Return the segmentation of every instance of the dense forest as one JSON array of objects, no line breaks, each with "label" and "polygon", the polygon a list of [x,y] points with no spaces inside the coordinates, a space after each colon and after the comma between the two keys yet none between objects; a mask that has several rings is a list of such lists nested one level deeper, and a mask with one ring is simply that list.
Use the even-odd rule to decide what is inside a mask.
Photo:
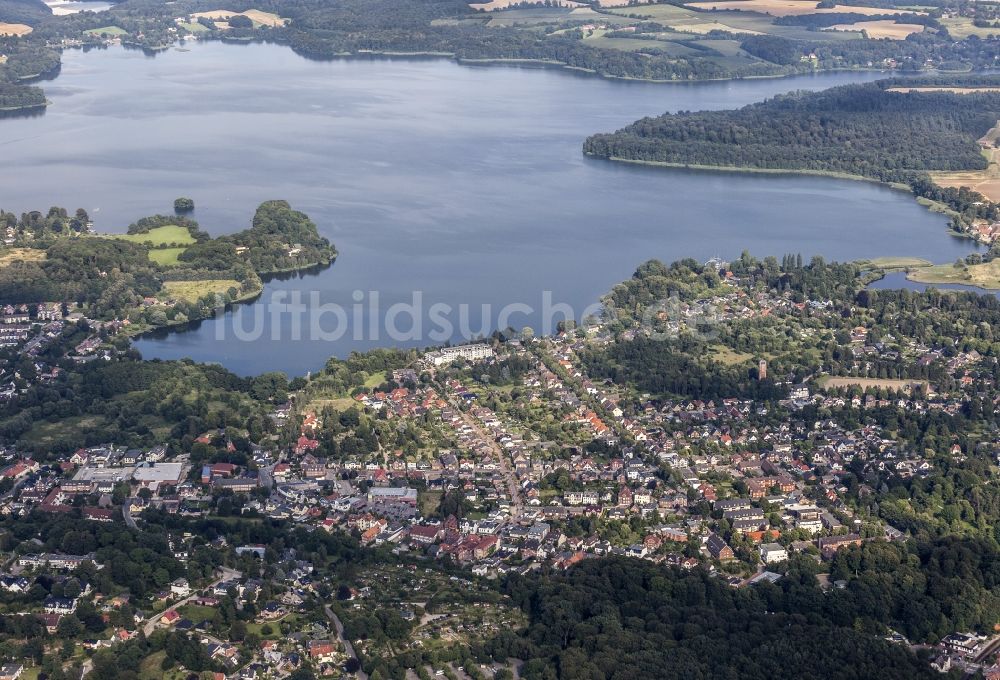
[{"label": "dense forest", "polygon": [[[521,673],[524,678],[728,678],[744,680],[794,678],[931,678],[937,675],[907,647],[883,640],[888,624],[905,629],[911,621],[918,631],[925,621],[949,618],[941,608],[962,607],[963,596],[984,596],[996,579],[985,546],[951,544],[928,548],[926,556],[909,553],[907,548],[879,542],[845,551],[834,566],[837,576],[851,579],[846,590],[823,593],[808,563],[796,563],[780,582],[736,590],[703,570],[687,572],[624,559],[589,560],[565,572],[509,579],[504,589],[531,617],[525,634],[502,633],[486,650],[498,659],[514,656],[528,660]],[[962,588],[934,600],[932,594],[961,575],[970,579]],[[995,613],[992,594],[986,601],[970,600],[969,609],[982,609],[983,619]],[[957,575],[952,560],[964,556],[970,559]],[[936,615],[927,615],[924,606],[936,607]],[[851,571],[857,565],[862,576]]]},{"label": "dense forest", "polygon": [[[995,217],[996,207],[976,205],[984,201],[978,194],[937,188],[927,179],[926,170],[946,171],[984,169],[987,163],[976,141],[1000,120],[1000,92],[987,91],[961,95],[947,92],[917,93],[890,91],[894,86],[917,84],[909,81],[890,80],[867,84],[843,86],[816,93],[794,92],[736,110],[703,112],[684,112],[643,119],[616,132],[591,136],[584,144],[585,153],[597,157],[671,164],[774,170],[798,170],[842,173],[909,185],[919,195],[944,202],[957,211],[975,217]],[[969,80],[969,86],[1000,83],[1000,79],[979,77]],[[965,79],[948,80],[949,86],[963,86]],[[941,81],[918,81],[937,85]]]},{"label": "dense forest", "polygon": [[792,93],[731,111],[687,112],[643,119],[615,133],[591,136],[585,143],[585,152],[594,156],[680,164],[775,169],[806,169],[849,173],[886,181],[907,181],[914,171],[980,169],[987,165],[976,141],[1000,119],[1000,92],[985,92],[966,95],[947,93],[906,93],[889,91],[899,80],[876,83],[844,86],[816,93]]}]

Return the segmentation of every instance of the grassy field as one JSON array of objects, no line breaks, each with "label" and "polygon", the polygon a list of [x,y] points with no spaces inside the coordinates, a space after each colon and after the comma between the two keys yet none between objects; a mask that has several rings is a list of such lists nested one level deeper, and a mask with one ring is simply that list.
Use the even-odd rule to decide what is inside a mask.
[{"label": "grassy field", "polygon": [[[605,15],[638,15],[661,24],[679,32],[688,33],[694,36],[703,35],[715,30],[744,34],[766,34],[790,39],[835,41],[861,38],[857,32],[809,31],[805,26],[782,26],[774,24],[774,17],[763,13],[747,11],[696,11],[690,8],[671,5],[650,5],[609,10]],[[737,3],[746,6],[746,1]]]},{"label": "grassy field", "polygon": [[896,23],[891,20],[860,21],[852,24],[838,24],[825,29],[831,31],[864,31],[870,39],[881,39],[904,40],[911,34],[923,32],[925,26],[918,24]]},{"label": "grassy field", "polygon": [[930,261],[921,258],[909,257],[883,257],[856,261],[856,264],[864,268],[879,269],[904,269],[918,267],[925,267],[933,265]]},{"label": "grassy field", "polygon": [[910,391],[915,385],[929,386],[928,382],[924,380],[886,379],[878,379],[851,377],[837,377],[825,376],[817,379],[817,385],[823,389],[833,389],[853,386],[857,386],[863,389],[878,388],[884,388],[895,390]]},{"label": "grassy field", "polygon": [[93,29],[85,30],[86,33],[97,36],[119,36],[126,35],[127,31],[119,27],[112,25]]},{"label": "grassy field", "polygon": [[275,14],[255,9],[250,9],[243,12],[237,12],[226,10],[217,10],[195,13],[190,16],[193,18],[206,18],[214,21],[217,20],[224,22],[233,16],[240,15],[247,17],[253,21],[255,27],[267,26],[270,27],[283,26],[288,20]]},{"label": "grassy field", "polygon": [[162,266],[174,266],[179,264],[179,256],[187,249],[182,247],[175,248],[159,248],[150,250],[148,255],[150,260]]},{"label": "grassy field", "polygon": [[39,249],[27,248],[5,248],[0,250],[0,267],[9,265],[14,262],[36,262],[44,260],[47,257],[45,251]]},{"label": "grassy field", "polygon": [[31,429],[22,436],[25,440],[32,443],[42,445],[49,445],[61,440],[72,439],[80,430],[93,429],[103,424],[104,420],[98,416],[76,416],[63,419],[55,423],[44,421],[37,421]]},{"label": "grassy field", "polygon": [[987,132],[979,141],[982,148],[982,152],[988,163],[987,168],[980,170],[974,170],[959,172],[933,172],[929,173],[934,182],[940,186],[958,188],[965,186],[977,191],[990,200],[996,202],[1000,201],[1000,150],[994,146],[1000,135],[1000,124]]},{"label": "grassy field", "polygon": [[207,27],[199,23],[195,22],[183,22],[177,25],[191,33],[200,33],[210,31]]},{"label": "grassy field", "polygon": [[228,289],[234,287],[239,290],[240,282],[230,279],[215,280],[173,281],[166,281],[163,285],[166,296],[193,302],[207,295],[217,293],[225,293]]},{"label": "grassy field", "polygon": [[725,365],[737,365],[745,363],[749,361],[753,358],[752,354],[738,352],[730,348],[723,345],[717,345],[710,348],[710,358]]},{"label": "grassy field", "polygon": [[175,225],[167,225],[150,230],[146,233],[137,234],[115,235],[112,237],[136,243],[143,243],[155,247],[160,247],[175,244],[191,244],[195,242],[188,229]]},{"label": "grassy field", "polygon": [[908,274],[907,278],[913,281],[930,284],[961,284],[991,290],[1000,290],[1000,260],[995,260],[987,263],[957,267],[953,264],[944,264],[918,268]]},{"label": "grassy field", "polygon": [[974,26],[972,18],[968,17],[953,17],[951,18],[942,18],[940,21],[948,30],[951,36],[957,40],[962,40],[972,35],[982,38],[986,38],[991,36],[1000,35],[1000,28],[978,27]]},{"label": "grassy field", "polygon": [[32,32],[32,27],[24,24],[12,23],[6,23],[0,22],[0,36],[11,36],[20,37],[28,34]]}]

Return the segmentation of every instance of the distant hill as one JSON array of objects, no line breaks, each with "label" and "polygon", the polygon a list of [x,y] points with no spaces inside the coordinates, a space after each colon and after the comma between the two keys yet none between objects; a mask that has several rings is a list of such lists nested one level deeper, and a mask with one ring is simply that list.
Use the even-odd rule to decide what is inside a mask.
[{"label": "distant hill", "polygon": [[51,9],[40,0],[0,0],[0,22],[7,23],[20,23],[33,25],[42,20],[52,16]]}]

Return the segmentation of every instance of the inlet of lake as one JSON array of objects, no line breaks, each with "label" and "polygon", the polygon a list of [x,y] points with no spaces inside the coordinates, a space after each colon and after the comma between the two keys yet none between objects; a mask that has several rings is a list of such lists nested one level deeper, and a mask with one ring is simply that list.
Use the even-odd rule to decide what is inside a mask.
[{"label": "inlet of lake", "polygon": [[644,168],[585,158],[580,150],[585,137],[668,111],[734,108],[796,89],[815,90],[885,77],[878,73],[831,73],[806,77],[686,84],[660,84],[607,80],[555,69],[461,65],[446,59],[346,59],[323,62],[302,59],[284,46],[187,43],[152,57],[123,48],[64,52],[61,75],[43,85],[52,104],[43,116],[0,120],[0,208],[18,212],[57,205],[88,210],[99,231],[119,232],[138,217],[171,211],[173,198],[187,195],[196,201],[195,219],[212,235],[245,229],[260,201],[281,197],[310,216],[341,253],[334,265],[319,272],[270,280],[258,300],[182,331],[141,338],[135,344],[145,357],[217,362],[244,376],[277,369],[296,376],[322,367],[327,358],[381,346],[427,346],[508,325],[546,331],[569,307],[575,317],[647,259],[736,257],[745,249],[758,256],[792,253],[841,260],[880,256],[918,256],[942,263],[970,253],[976,246],[946,234],[947,218],[921,208],[909,194],[866,182],[813,177]]}]

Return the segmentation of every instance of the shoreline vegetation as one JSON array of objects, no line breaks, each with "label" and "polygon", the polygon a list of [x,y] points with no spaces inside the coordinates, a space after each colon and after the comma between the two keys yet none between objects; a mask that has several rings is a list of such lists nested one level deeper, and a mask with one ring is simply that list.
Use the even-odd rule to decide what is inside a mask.
[{"label": "shoreline vegetation", "polygon": [[65,209],[53,208],[46,215],[36,211],[19,216],[0,211],[0,226],[5,226],[12,246],[0,251],[10,253],[10,258],[0,258],[0,301],[16,304],[35,304],[60,300],[76,300],[80,311],[92,320],[115,323],[123,334],[133,336],[211,318],[220,311],[258,298],[268,278],[329,267],[338,256],[335,247],[318,233],[316,225],[303,213],[293,210],[286,201],[266,201],[259,206],[248,230],[213,238],[199,228],[197,222],[181,215],[156,215],[138,220],[123,234],[93,234],[87,213],[79,209],[72,217]]}]

